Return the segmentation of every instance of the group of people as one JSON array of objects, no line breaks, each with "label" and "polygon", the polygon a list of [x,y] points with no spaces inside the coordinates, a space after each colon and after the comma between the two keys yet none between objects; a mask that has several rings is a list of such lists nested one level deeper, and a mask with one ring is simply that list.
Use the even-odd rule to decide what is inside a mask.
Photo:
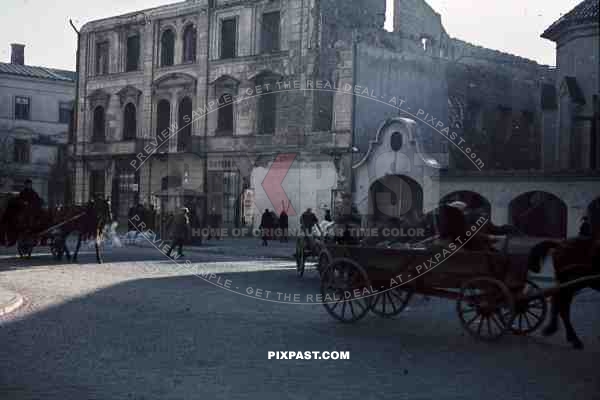
[{"label": "group of people", "polygon": [[286,211],[282,210],[279,216],[273,211],[266,209],[262,215],[259,228],[262,233],[262,246],[268,246],[268,241],[278,236],[283,243],[288,241],[289,218]]},{"label": "group of people", "polygon": [[[268,246],[268,241],[278,237],[281,242],[287,242],[289,234],[289,217],[286,210],[283,208],[278,218],[276,213],[266,208],[262,216],[259,228],[262,233],[262,246]],[[310,207],[301,216],[300,220],[302,233],[310,237],[315,226],[319,229],[319,222],[317,217]],[[331,213],[328,208],[325,212],[324,220],[330,222],[332,221]]]}]

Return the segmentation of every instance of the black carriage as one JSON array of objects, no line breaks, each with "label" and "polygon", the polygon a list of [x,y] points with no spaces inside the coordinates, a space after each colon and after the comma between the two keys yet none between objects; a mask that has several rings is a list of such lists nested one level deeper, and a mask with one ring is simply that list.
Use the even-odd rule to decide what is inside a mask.
[{"label": "black carriage", "polygon": [[[25,208],[18,201],[17,193],[2,193],[0,197],[0,243],[9,247],[16,245],[19,256],[23,258],[29,258],[34,248],[38,246],[48,246],[53,256],[59,260],[64,254],[64,242],[65,238],[61,227],[75,219],[68,215],[62,215],[55,210],[44,208],[37,210],[32,210]],[[76,218],[84,214],[80,213]]]}]

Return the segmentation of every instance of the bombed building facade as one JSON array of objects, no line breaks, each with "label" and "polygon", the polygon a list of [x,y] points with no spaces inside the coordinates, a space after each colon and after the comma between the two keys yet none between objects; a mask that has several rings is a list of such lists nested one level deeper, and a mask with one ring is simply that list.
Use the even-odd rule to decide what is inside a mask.
[{"label": "bombed building facade", "polygon": [[[162,211],[186,205],[204,224],[207,213],[219,215],[224,227],[255,225],[263,209],[287,210],[293,226],[302,210],[331,208],[335,214],[348,212],[351,204],[364,216],[397,214],[434,207],[442,199],[464,194],[490,209],[493,219],[502,224],[512,219],[510,202],[522,194],[496,187],[484,195],[460,189],[464,176],[509,175],[514,171],[542,173],[563,167],[548,158],[549,139],[560,137],[556,107],[552,107],[557,70],[519,57],[479,47],[448,36],[437,13],[422,0],[396,0],[394,4],[394,31],[384,31],[386,0],[354,0],[351,7],[339,0],[203,0],[182,2],[88,23],[82,28],[79,41],[79,84],[76,140],[70,145],[75,172],[75,198],[80,203],[97,194],[110,198],[115,212],[122,222],[132,204],[147,203]],[[374,199],[379,192],[391,194],[393,204],[380,208]],[[579,208],[566,211],[570,219],[580,214]],[[497,194],[504,202],[490,204]],[[391,176],[399,177],[397,182],[388,182]],[[559,220],[561,234],[567,229]]]}]

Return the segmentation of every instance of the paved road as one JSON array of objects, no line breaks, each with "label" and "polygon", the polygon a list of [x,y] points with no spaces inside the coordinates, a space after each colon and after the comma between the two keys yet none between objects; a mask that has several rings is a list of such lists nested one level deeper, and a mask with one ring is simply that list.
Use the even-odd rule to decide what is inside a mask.
[{"label": "paved road", "polygon": [[[343,325],[332,320],[321,306],[275,303],[242,296],[247,288],[294,293],[303,297],[318,290],[318,276],[311,272],[302,280],[296,279],[292,264],[279,260],[255,260],[234,249],[226,254],[191,253],[191,271],[176,266],[152,249],[121,249],[108,252],[105,265],[95,266],[92,253],[82,254],[80,265],[56,264],[46,255],[26,261],[0,256],[0,285],[24,294],[28,303],[11,316],[0,320],[0,399],[311,399],[318,398],[369,399],[392,398],[428,399],[539,399],[594,398],[599,392],[598,370],[600,314],[598,310],[599,294],[587,292],[579,297],[574,308],[574,323],[587,348],[577,352],[564,343],[563,331],[554,338],[508,336],[496,344],[481,343],[462,333],[452,302],[417,297],[409,310],[391,321],[369,316],[355,325]],[[350,360],[267,360],[268,351],[336,351],[350,351]],[[190,274],[219,271],[221,280],[212,279],[212,284]],[[230,280],[230,292],[218,286]]]}]

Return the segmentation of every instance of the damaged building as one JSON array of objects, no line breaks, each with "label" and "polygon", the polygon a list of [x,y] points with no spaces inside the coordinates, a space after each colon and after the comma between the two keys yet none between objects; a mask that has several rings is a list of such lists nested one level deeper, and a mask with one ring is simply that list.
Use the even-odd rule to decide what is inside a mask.
[{"label": "damaged building", "polygon": [[[523,58],[473,45],[447,35],[439,15],[424,0],[395,0],[393,33],[384,30],[386,0],[360,0],[350,3],[339,0],[200,0],[186,1],[88,23],[81,30],[79,42],[79,84],[76,140],[70,145],[75,171],[75,199],[83,203],[96,194],[109,198],[120,221],[126,221],[128,209],[138,203],[152,204],[158,211],[169,212],[185,205],[192,209],[199,225],[205,225],[207,215],[217,215],[223,227],[256,226],[264,209],[287,210],[293,227],[304,209],[332,209],[335,215],[348,212],[352,204],[366,220],[378,214],[397,216],[412,210],[420,212],[436,206],[443,199],[468,197],[468,201],[488,208],[495,223],[515,221],[511,203],[521,195],[518,183],[507,189],[506,176],[535,173],[542,174],[565,166],[554,158],[554,142],[561,135],[554,100],[558,70]],[[568,207],[564,219],[581,215],[581,207]],[[566,234],[566,222],[557,221],[553,229]],[[379,208],[377,198],[382,193],[391,200]]]}]

